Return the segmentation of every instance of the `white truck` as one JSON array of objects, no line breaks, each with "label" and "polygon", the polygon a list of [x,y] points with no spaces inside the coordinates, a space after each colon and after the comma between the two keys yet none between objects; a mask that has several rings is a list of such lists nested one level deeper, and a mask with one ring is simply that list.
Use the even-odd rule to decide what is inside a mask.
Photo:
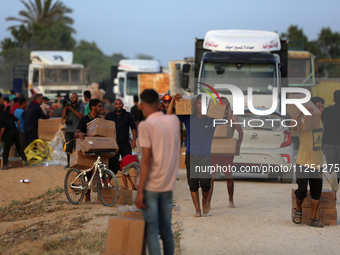
[{"label": "white truck", "polygon": [[35,94],[40,93],[52,99],[54,99],[58,93],[62,96],[68,94],[77,93],[80,99],[83,97],[83,91],[86,90],[87,84],[87,72],[83,65],[79,64],[73,64],[73,52],[63,51],[32,51],[30,55],[31,63],[28,68],[28,97],[30,98]]},{"label": "white truck", "polygon": [[133,106],[133,97],[138,95],[146,88],[154,88],[159,94],[163,94],[168,92],[169,88],[169,73],[162,73],[162,68],[159,62],[155,60],[129,59],[124,59],[119,61],[116,77],[114,77],[114,93],[116,97],[122,100],[124,104],[124,108],[128,110]]},{"label": "white truck", "polygon": [[[293,148],[291,144],[291,134],[287,127],[282,126],[280,122],[284,120],[280,113],[280,103],[279,95],[284,82],[287,75],[287,41],[281,41],[276,33],[264,31],[236,30],[217,30],[207,32],[205,39],[196,39],[195,56],[195,63],[188,66],[183,65],[182,72],[189,72],[192,67],[195,71],[195,89],[190,89],[190,83],[182,82],[182,87],[196,94],[208,93],[215,97],[219,96],[229,98],[235,114],[235,105],[240,105],[245,112],[237,117],[244,132],[240,155],[234,157],[234,165],[241,169],[260,169],[264,166],[271,166],[277,169],[288,169],[293,160]],[[276,99],[275,112],[266,116],[251,114],[248,108],[248,96],[249,88],[252,88],[252,106],[259,110],[271,109],[275,97]],[[281,176],[283,181],[291,181],[292,172],[285,174],[281,171],[276,172],[268,171],[269,175]],[[241,100],[235,100],[236,96],[228,87],[222,85],[232,85],[239,91],[237,99],[244,99],[244,107]],[[273,94],[274,88],[278,91],[278,95]],[[234,138],[238,137],[237,131]]]}]

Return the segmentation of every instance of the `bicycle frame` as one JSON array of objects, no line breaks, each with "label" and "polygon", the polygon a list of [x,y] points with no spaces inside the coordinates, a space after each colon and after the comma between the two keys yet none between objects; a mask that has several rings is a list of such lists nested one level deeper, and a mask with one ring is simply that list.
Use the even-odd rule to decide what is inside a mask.
[{"label": "bicycle frame", "polygon": [[[79,188],[79,186],[73,186],[73,183],[82,175],[83,175],[86,183],[86,185],[85,189],[88,190],[93,188],[92,183],[97,172],[98,170],[99,174],[99,177],[101,181],[102,186],[104,186],[104,183],[102,179],[102,169],[105,169],[106,165],[104,164],[102,164],[101,158],[98,154],[97,160],[94,163],[92,167],[88,169],[82,170],[80,174],[76,176],[76,177],[72,183],[71,184],[71,188]],[[89,182],[86,173],[92,171],[93,170],[92,176],[91,177]],[[108,183],[110,186],[109,182]],[[83,189],[82,187],[81,189]]]}]

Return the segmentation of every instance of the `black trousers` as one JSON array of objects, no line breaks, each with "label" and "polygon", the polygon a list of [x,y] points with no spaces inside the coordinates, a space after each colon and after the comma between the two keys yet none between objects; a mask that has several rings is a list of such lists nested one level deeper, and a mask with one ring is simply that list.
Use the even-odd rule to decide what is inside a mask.
[{"label": "black trousers", "polygon": [[[69,167],[70,159],[70,154],[68,153],[72,153],[73,149],[75,149],[76,144],[76,140],[75,140],[71,141],[73,139],[74,139],[74,132],[65,132],[65,136],[66,144],[68,141],[69,143],[66,145],[67,159],[68,162],[67,167]],[[72,142],[69,142],[69,141],[70,141]]]},{"label": "black trousers", "polygon": [[12,144],[15,144],[17,152],[21,158],[25,161],[27,160],[27,158],[21,145],[19,137],[19,134],[17,130],[10,130],[4,134],[4,142],[3,161],[3,165],[6,166],[7,166],[10,148],[11,148]]},{"label": "black trousers", "polygon": [[132,154],[132,149],[129,141],[125,142],[121,142],[117,143],[119,148],[119,150],[115,156],[109,160],[109,169],[113,171],[115,174],[120,170],[120,165],[119,156],[123,157],[129,154]]},{"label": "black trousers", "polygon": [[35,140],[38,139],[38,127],[29,126],[25,125],[25,130],[26,144],[27,146]]}]

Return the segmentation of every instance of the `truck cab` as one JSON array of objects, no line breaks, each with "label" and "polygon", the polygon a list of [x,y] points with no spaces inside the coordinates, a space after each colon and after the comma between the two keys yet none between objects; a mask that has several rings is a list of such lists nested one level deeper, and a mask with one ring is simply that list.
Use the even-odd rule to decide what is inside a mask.
[{"label": "truck cab", "polygon": [[31,97],[35,94],[40,93],[52,99],[54,99],[58,93],[62,96],[67,94],[77,93],[79,98],[82,100],[83,92],[86,88],[87,81],[86,76],[86,70],[82,64],[73,64],[73,52],[57,51],[32,51],[30,56],[31,60],[31,64],[29,65],[28,76],[28,97]]},{"label": "truck cab", "polygon": [[[248,87],[252,88],[253,106],[259,108],[271,108],[273,99],[273,89],[276,88],[280,91],[281,85],[281,78],[286,75],[285,66],[281,60],[286,58],[285,41],[281,42],[276,33],[263,31],[235,30],[217,30],[208,32],[204,40],[196,39],[196,61],[200,61],[197,77],[198,79],[197,94],[204,93],[202,89],[208,89],[201,84],[207,84],[214,88],[216,84],[229,84],[237,86],[245,96],[245,102],[247,102],[248,92]],[[233,103],[231,93],[228,89],[219,88],[215,90],[218,94],[227,96],[232,105]],[[281,50],[281,43],[283,44],[284,51]]]},{"label": "truck cab", "polygon": [[154,60],[129,59],[123,59],[125,60],[120,60],[116,79],[114,79],[114,84],[116,85],[114,88],[114,93],[116,94],[116,98],[118,98],[122,100],[125,106],[125,108],[129,110],[133,105],[133,96],[139,96],[140,92],[139,90],[138,75],[141,74],[162,73],[162,69],[159,62]]}]

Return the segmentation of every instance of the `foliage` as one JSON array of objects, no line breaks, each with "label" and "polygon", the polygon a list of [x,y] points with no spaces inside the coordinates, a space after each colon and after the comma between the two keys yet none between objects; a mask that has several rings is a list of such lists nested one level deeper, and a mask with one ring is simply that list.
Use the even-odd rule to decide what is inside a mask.
[{"label": "foliage", "polygon": [[99,82],[103,79],[107,79],[110,78],[110,66],[116,63],[110,58],[104,55],[98,47],[95,42],[91,43],[83,40],[81,40],[74,50],[74,62],[83,64],[84,66],[88,68],[90,75],[90,80],[94,82]]},{"label": "foliage", "polygon": [[[74,23],[73,19],[64,14],[72,13],[72,9],[66,7],[63,3],[58,0],[52,4],[52,0],[43,0],[43,2],[40,0],[35,0],[33,4],[33,0],[28,0],[28,3],[22,0],[19,1],[25,6],[26,10],[19,11],[19,17],[7,17],[6,20],[9,21],[17,21],[28,25],[29,28],[32,28],[34,24],[41,24],[49,26],[53,26],[56,23],[63,23],[68,31],[75,33],[75,30],[70,26]],[[17,27],[17,26],[10,26],[8,29],[10,30]]]}]

